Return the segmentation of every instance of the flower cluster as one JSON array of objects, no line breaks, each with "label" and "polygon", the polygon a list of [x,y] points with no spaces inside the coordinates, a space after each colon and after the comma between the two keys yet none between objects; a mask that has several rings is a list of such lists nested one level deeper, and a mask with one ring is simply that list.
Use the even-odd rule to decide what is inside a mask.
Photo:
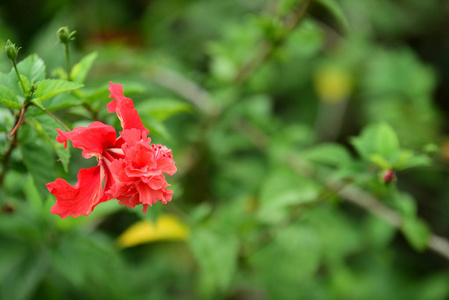
[{"label": "flower cluster", "polygon": [[151,140],[148,136],[149,132],[143,125],[131,99],[124,96],[122,86],[111,82],[109,90],[113,99],[107,106],[109,113],[116,113],[123,129],[117,139],[115,128],[100,122],[94,122],[87,127],[78,127],[69,132],[64,132],[58,129],[57,142],[67,145],[67,141],[71,141],[73,146],[83,150],[82,154],[83,158],[97,157],[98,165],[88,169],[81,169],[78,174],[78,181],[73,187],[66,181],[59,178],[46,185],[49,191],[56,196],[56,203],[51,209],[52,214],[57,214],[64,218],[68,216],[76,217],[90,214],[99,203],[114,199],[119,200],[119,204],[134,207],[139,204],[143,204],[143,212],[146,212],[148,206],[159,201],[166,203],[172,199],[172,191],[167,189],[168,184],[163,174],[172,175],[177,171],[170,149],[164,146],[151,144]]}]

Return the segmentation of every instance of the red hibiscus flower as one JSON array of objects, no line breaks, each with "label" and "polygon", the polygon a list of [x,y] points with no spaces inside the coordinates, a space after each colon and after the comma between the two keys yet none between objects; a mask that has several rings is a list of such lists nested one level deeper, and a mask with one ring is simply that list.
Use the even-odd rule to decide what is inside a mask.
[{"label": "red hibiscus flower", "polygon": [[47,184],[47,188],[56,198],[56,203],[51,209],[52,214],[57,214],[64,218],[68,216],[76,217],[90,214],[99,203],[114,199],[119,200],[119,204],[134,207],[139,204],[143,204],[143,212],[146,212],[148,206],[159,201],[166,203],[172,199],[172,191],[167,189],[169,185],[166,181],[164,174],[173,175],[177,170],[170,150],[166,146],[151,144],[151,140],[148,136],[149,132],[143,125],[131,99],[124,96],[122,86],[111,82],[109,87],[110,97],[114,99],[107,106],[109,113],[116,113],[121,122],[122,130],[118,139],[114,128],[100,122],[94,122],[87,127],[78,127],[69,132],[64,132],[58,129],[57,141],[67,146],[67,140],[71,141],[73,146],[83,150],[82,155],[86,159],[95,156],[98,160],[98,165],[88,169],[81,169],[78,174],[78,181],[73,187],[64,180],[59,178]]}]

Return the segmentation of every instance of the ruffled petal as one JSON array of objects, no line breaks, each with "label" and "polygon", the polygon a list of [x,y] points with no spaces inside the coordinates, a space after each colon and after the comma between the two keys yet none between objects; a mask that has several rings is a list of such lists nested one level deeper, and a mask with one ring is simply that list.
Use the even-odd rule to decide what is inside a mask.
[{"label": "ruffled petal", "polygon": [[55,139],[60,143],[64,143],[66,148],[67,140],[73,141],[72,142],[73,147],[78,148],[83,150],[82,154],[84,158],[89,158],[93,156],[100,157],[103,151],[106,149],[114,146],[116,142],[116,132],[113,127],[99,122],[93,122],[87,127],[77,127],[69,132],[64,132],[60,129],[56,129],[59,134]]},{"label": "ruffled petal", "polygon": [[114,84],[110,82],[109,90],[111,93],[109,97],[114,98],[111,102],[107,104],[108,111],[111,113],[116,113],[121,122],[122,129],[130,129],[134,128],[139,130],[144,133],[145,136],[147,136],[149,132],[144,126],[137,111],[134,107],[133,102],[130,98],[125,97],[123,94],[123,86],[119,84]]},{"label": "ruffled petal", "polygon": [[104,173],[101,166],[97,166],[87,169],[81,169],[78,175],[78,181],[75,186],[71,186],[67,181],[59,178],[56,181],[46,184],[49,191],[56,196],[56,203],[51,209],[51,213],[58,214],[61,218],[65,218],[69,216],[77,217],[81,215],[87,215],[91,213],[95,206],[99,203],[100,199],[103,195],[102,183],[104,178]]}]

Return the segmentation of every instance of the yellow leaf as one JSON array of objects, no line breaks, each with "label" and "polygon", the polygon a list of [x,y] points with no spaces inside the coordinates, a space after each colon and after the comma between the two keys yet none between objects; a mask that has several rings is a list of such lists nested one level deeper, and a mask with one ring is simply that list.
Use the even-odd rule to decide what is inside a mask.
[{"label": "yellow leaf", "polygon": [[189,229],[186,224],[183,223],[174,216],[170,215],[160,215],[154,223],[147,220],[134,223],[119,236],[116,243],[122,248],[130,247],[145,243],[164,240],[177,241],[185,241],[188,237],[190,233]]},{"label": "yellow leaf", "polygon": [[314,80],[315,82],[315,89],[320,98],[323,102],[330,103],[336,103],[343,100],[347,99],[350,95],[353,85],[351,75],[347,71],[342,68],[339,68],[335,66],[323,66],[316,72]]}]

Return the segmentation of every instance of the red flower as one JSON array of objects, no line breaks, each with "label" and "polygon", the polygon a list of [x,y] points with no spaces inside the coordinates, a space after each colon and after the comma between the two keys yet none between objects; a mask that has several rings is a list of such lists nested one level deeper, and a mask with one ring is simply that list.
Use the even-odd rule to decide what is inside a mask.
[{"label": "red flower", "polygon": [[173,175],[177,170],[170,150],[164,146],[151,144],[151,140],[148,136],[149,131],[144,127],[131,99],[124,96],[122,86],[111,82],[109,87],[110,97],[114,99],[107,106],[110,113],[115,112],[120,119],[123,130],[117,139],[115,128],[100,122],[94,122],[87,127],[78,127],[69,132],[64,132],[58,129],[57,141],[67,146],[67,140],[71,141],[73,146],[83,150],[82,154],[84,158],[98,157],[98,165],[88,169],[81,169],[78,175],[78,181],[75,186],[71,186],[67,181],[59,178],[46,185],[49,191],[56,196],[56,203],[51,209],[51,213],[60,215],[61,217],[87,215],[100,203],[112,199],[118,199],[120,204],[132,207],[143,203],[143,212],[146,212],[148,206],[159,201],[166,203],[172,199],[172,191],[166,188],[170,185],[166,182],[164,174]]}]

